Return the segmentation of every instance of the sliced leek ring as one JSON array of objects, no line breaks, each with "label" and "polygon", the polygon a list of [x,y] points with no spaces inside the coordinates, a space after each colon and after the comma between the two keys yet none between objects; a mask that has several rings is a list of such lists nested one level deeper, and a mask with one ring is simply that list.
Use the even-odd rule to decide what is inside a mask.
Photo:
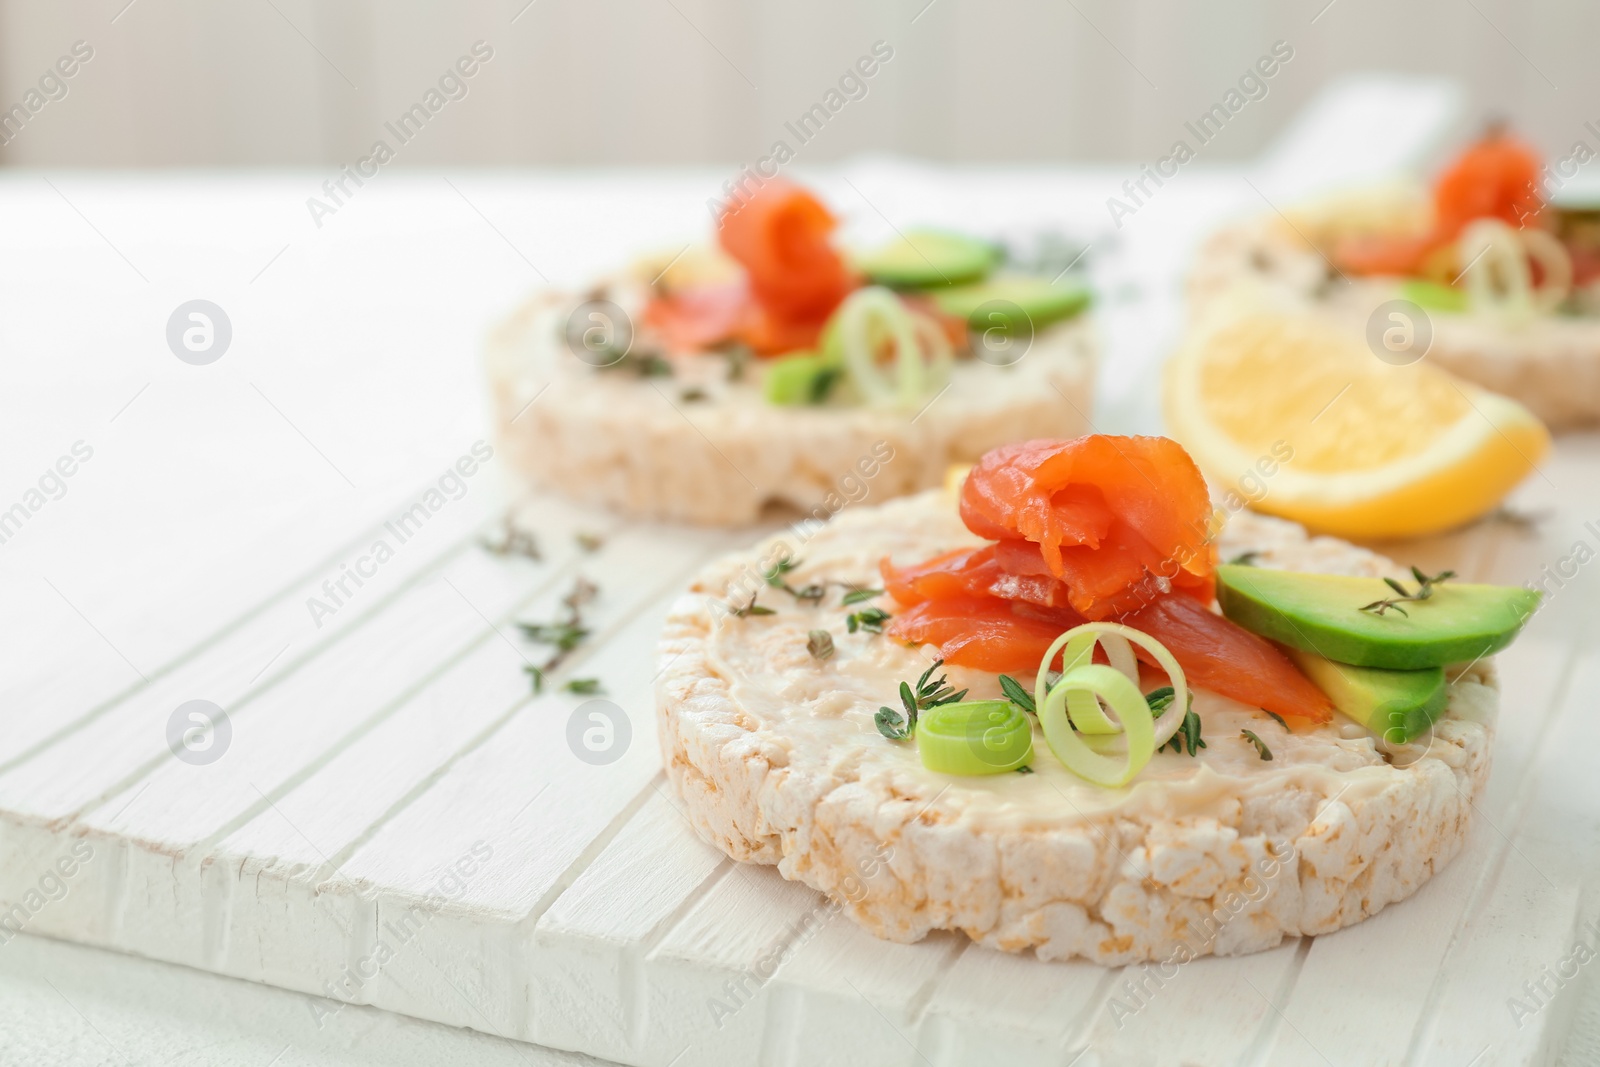
[{"label": "sliced leek ring", "polygon": [[[871,286],[855,291],[837,308],[826,334],[828,345],[836,345],[854,387],[867,403],[912,408],[942,387],[948,379],[953,359],[950,343],[934,320],[910,310],[899,297],[885,287]],[[879,363],[879,352],[886,341],[894,353],[893,377]]]},{"label": "sliced leek ring", "polygon": [[[1170,652],[1150,635],[1121,624],[1104,622],[1084,624],[1060,635],[1047,650],[1035,680],[1035,706],[1047,744],[1065,767],[1089,781],[1108,787],[1124,786],[1180,728],[1189,708],[1189,692],[1184,672]],[[1149,706],[1138,686],[1138,667],[1131,645],[1148,650],[1171,679],[1175,697],[1159,718],[1152,720]],[[1106,650],[1109,665],[1091,662],[1096,644]],[[1062,674],[1052,682],[1050,668],[1059,652],[1062,660]]]}]

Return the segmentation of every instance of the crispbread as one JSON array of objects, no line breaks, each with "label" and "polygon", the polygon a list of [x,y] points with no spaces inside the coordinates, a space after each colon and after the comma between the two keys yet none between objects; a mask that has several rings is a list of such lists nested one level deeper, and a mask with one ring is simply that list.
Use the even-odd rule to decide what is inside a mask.
[{"label": "crispbread", "polygon": [[518,473],[533,483],[637,517],[716,525],[749,524],[771,504],[825,517],[853,499],[882,500],[938,485],[951,463],[973,461],[990,448],[1022,436],[1074,436],[1090,430],[1095,352],[1092,320],[1085,316],[1040,330],[1019,361],[1003,366],[975,359],[958,360],[949,385],[918,411],[861,406],[778,407],[760,396],[760,367],[752,367],[740,381],[729,381],[729,361],[718,355],[674,356],[672,377],[641,377],[625,369],[597,369],[575,357],[563,342],[563,325],[577,298],[547,293],[524,306],[489,339],[488,360],[500,447]]},{"label": "crispbread", "polygon": [[[1160,752],[1129,790],[1103,790],[1071,776],[1035,733],[1034,773],[960,779],[923,770],[912,743],[887,741],[873,726],[878,705],[896,705],[895,680],[917,678],[932,656],[865,630],[848,634],[836,585],[815,609],[777,588],[760,595],[777,614],[733,616],[727,609],[744,605],[748,578],[788,548],[804,560],[787,578],[797,587],[821,581],[872,586],[884,554],[902,563],[972,543],[947,493],[928,492],[883,505],[849,510],[798,547],[789,533],[727,558],[707,569],[670,613],[662,640],[657,702],[660,741],[666,771],[697,833],[737,860],[765,863],[834,897],[851,918],[879,937],[912,942],[937,929],[955,929],[992,948],[1110,964],[1263,950],[1287,936],[1327,933],[1360,920],[1412,893],[1459,850],[1469,823],[1472,799],[1487,777],[1498,696],[1492,665],[1482,661],[1452,680],[1449,706],[1428,740],[1384,755],[1368,732],[1345,720],[1292,735],[1259,712],[1204,692],[1195,699],[1208,744],[1199,758]],[[1254,549],[1261,565],[1364,574],[1390,573],[1390,561],[1340,541],[1310,537],[1297,525],[1244,512],[1233,516],[1220,539],[1224,555]],[[951,668],[950,682],[979,698],[997,694],[994,675]],[[809,629],[828,628],[836,651],[820,662],[806,650]],[[1237,730],[1255,729],[1276,755],[1265,763]],[[872,602],[895,611],[887,595]]]},{"label": "crispbread", "polygon": [[[1536,313],[1521,321],[1486,314],[1430,312],[1432,342],[1424,357],[1461,377],[1522,403],[1554,430],[1590,425],[1600,421],[1600,317]],[[1198,318],[1238,285],[1275,289],[1287,301],[1309,300],[1361,328],[1380,305],[1401,295],[1393,282],[1341,277],[1311,242],[1327,227],[1317,227],[1314,215],[1288,220],[1275,217],[1253,219],[1218,231],[1200,248],[1187,288]]]}]

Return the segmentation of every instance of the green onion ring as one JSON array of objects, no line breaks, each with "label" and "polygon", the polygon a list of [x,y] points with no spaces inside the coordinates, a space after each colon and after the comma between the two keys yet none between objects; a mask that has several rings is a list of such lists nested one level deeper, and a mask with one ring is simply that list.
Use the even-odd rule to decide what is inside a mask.
[{"label": "green onion ring", "polygon": [[1027,716],[1007,700],[987,700],[936,705],[922,714],[915,733],[919,757],[924,766],[936,772],[960,775],[982,775],[1008,772],[1026,764],[1032,759],[1032,728]]},{"label": "green onion ring", "polygon": [[[1053,753],[1069,770],[1095,784],[1110,787],[1123,786],[1147,764],[1155,750],[1152,726],[1142,693],[1126,676],[1106,665],[1088,664],[1066,672],[1051,690],[1046,702],[1038,707],[1038,716],[1047,742]],[[1103,753],[1093,748],[1073,728],[1073,719],[1066,705],[1071,697],[1083,698],[1097,707],[1103,699],[1126,724],[1126,751],[1120,754]]]},{"label": "green onion ring", "polygon": [[[838,308],[825,334],[828,349],[836,345],[853,383],[866,401],[879,404],[915,405],[948,375],[952,357],[949,342],[934,321],[911,311],[891,290],[873,285],[854,292]],[[892,382],[879,366],[877,356],[878,344],[886,338],[892,341],[895,355],[895,377]]]},{"label": "green onion ring", "polygon": [[[1183,670],[1165,646],[1141,631],[1116,623],[1088,623],[1063,633],[1049,646],[1036,677],[1035,698],[1039,721],[1051,750],[1068,769],[1094,783],[1110,787],[1124,785],[1148,763],[1155,751],[1175,734],[1188,710],[1189,692]],[[1149,707],[1138,686],[1138,666],[1128,642],[1148,650],[1171,679],[1175,698],[1161,716],[1152,723]],[[1105,648],[1112,665],[1094,664],[1092,658],[1096,643]],[[1051,686],[1050,668],[1059,651],[1064,672]],[[1114,721],[1104,713],[1107,707],[1117,716]]]}]

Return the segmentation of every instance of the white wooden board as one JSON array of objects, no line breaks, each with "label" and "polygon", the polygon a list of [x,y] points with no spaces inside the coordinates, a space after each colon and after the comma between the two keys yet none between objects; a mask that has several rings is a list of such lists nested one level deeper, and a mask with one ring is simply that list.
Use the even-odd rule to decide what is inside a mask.
[{"label": "white wooden board", "polygon": [[[0,648],[0,918],[20,904],[24,930],[277,986],[329,1028],[361,1014],[340,999],[481,1032],[533,1064],[524,1041],[640,1065],[853,1063],[958,1065],[1001,1056],[1020,1064],[1546,1063],[1593,1012],[1587,970],[1526,1014],[1511,1005],[1585,939],[1600,842],[1600,779],[1588,767],[1600,745],[1587,704],[1600,675],[1592,573],[1580,571],[1502,661],[1507,691],[1494,773],[1467,850],[1412,899],[1353,929],[1238,960],[1200,960],[1159,984],[1131,1019],[1117,1009],[1149,978],[1141,972],[1000,955],[948,934],[912,946],[876,942],[774,870],[732,864],[692,836],[660,775],[651,696],[655,633],[672,595],[703,560],[757,535],[627,524],[547,498],[519,502],[523,521],[540,535],[542,559],[494,556],[478,546],[504,504],[488,469],[318,625],[307,605],[482,434],[475,336],[437,326],[440,300],[481,324],[537,281],[530,261],[579,278],[640,241],[701,228],[693,213],[647,223],[646,190],[689,195],[712,176],[677,175],[636,181],[393,178],[323,233],[294,229],[302,182],[154,188],[76,178],[60,188],[103,226],[86,228],[35,175],[1,178],[0,223],[58,279],[76,270],[101,301],[100,315],[74,315],[59,285],[4,267],[13,290],[37,301],[0,322],[18,352],[39,351],[61,333],[93,374],[26,356],[0,406],[21,447],[0,454],[0,485],[25,486],[76,437],[95,434],[101,453],[70,491],[0,549]],[[1139,279],[1143,291],[1114,296],[1101,313],[1114,353],[1097,420],[1103,430],[1150,429],[1150,370],[1178,313],[1172,299],[1186,239],[1253,196],[1237,174],[1192,173],[1128,227],[1101,280]],[[1535,527],[1499,521],[1396,551],[1402,559],[1518,584],[1570,553],[1600,487],[1600,437],[1569,437],[1513,504],[1545,515]],[[1107,174],[933,176],[899,164],[857,169],[851,182],[895,215],[1053,221],[1095,230]],[[203,289],[237,309],[237,355],[206,369],[177,365],[160,340],[165,310]],[[541,653],[512,624],[551,618],[580,573],[602,585],[584,618],[594,633],[534,696],[522,667]],[[587,762],[568,742],[568,719],[587,698],[560,690],[570,678],[599,678],[632,734],[613,762]],[[225,707],[233,733],[221,758],[204,766],[175,757],[165,732],[176,707],[197,698]],[[184,231],[186,195],[203,199],[209,225],[235,228],[174,256],[169,234]],[[609,234],[557,221],[603,217]],[[296,343],[298,322],[316,324],[315,344]],[[1292,175],[1291,143],[1272,164]],[[604,535],[592,553],[575,535]]]}]

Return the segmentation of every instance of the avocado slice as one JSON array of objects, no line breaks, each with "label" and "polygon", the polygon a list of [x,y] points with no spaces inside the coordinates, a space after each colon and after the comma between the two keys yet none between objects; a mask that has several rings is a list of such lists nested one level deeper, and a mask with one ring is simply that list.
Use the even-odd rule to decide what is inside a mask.
[{"label": "avocado slice", "polygon": [[940,309],[947,314],[967,319],[970,329],[983,330],[998,326],[1010,333],[1025,332],[1029,324],[1035,332],[1055,322],[1077,315],[1090,304],[1090,292],[1077,282],[1054,284],[1043,276],[1021,275],[1002,275],[975,284],[934,291],[929,294]]},{"label": "avocado slice", "polygon": [[770,361],[763,383],[764,397],[770,403],[781,406],[819,405],[825,402],[844,373],[842,363],[837,359],[802,351]]},{"label": "avocado slice", "polygon": [[1391,744],[1403,744],[1424,733],[1438,717],[1449,700],[1443,667],[1432,667],[1415,670],[1394,670],[1337,663],[1310,652],[1291,648],[1288,653],[1306,676],[1328,696],[1338,710]]},{"label": "avocado slice", "polygon": [[1409,279],[1401,284],[1401,296],[1425,309],[1456,313],[1464,313],[1470,310],[1469,296],[1465,290],[1423,279]]},{"label": "avocado slice", "polygon": [[857,266],[872,282],[895,288],[918,288],[955,285],[982,280],[999,260],[999,249],[993,244],[963,235],[933,230],[913,230],[858,260]]},{"label": "avocado slice", "polygon": [[1412,670],[1474,660],[1507,647],[1539,605],[1540,593],[1526,588],[1443,582],[1427,600],[1402,603],[1404,614],[1392,609],[1380,615],[1361,606],[1396,595],[1381,579],[1295,572],[1227,564],[1217,567],[1217,596],[1224,615],[1248,630],[1281,643],[1346,664],[1404,670]]}]

